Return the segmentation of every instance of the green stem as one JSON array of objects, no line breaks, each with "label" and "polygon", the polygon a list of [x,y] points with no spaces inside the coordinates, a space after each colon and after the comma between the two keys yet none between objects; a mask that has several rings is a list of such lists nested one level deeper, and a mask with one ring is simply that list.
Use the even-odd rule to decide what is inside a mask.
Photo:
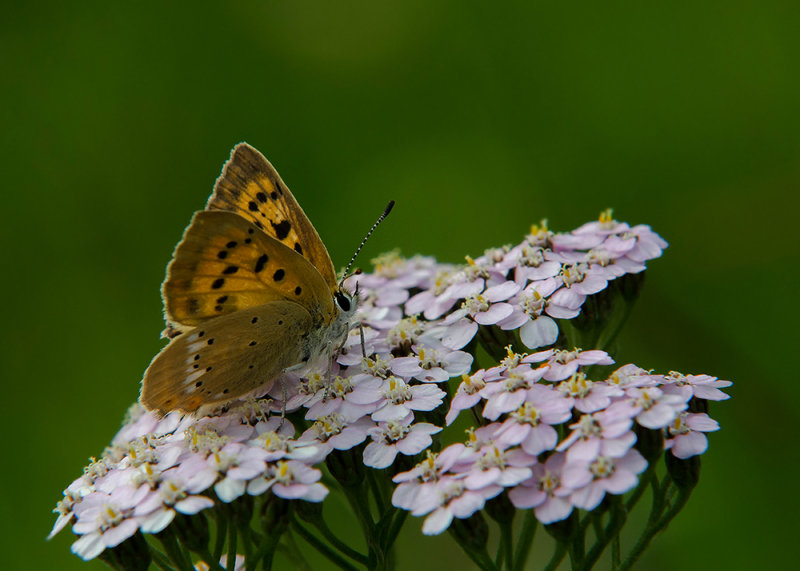
[{"label": "green stem", "polygon": [[[473,562],[483,571],[501,571],[485,551],[472,550],[464,549],[464,551]],[[463,544],[461,547],[464,548]]]},{"label": "green stem", "polygon": [[234,571],[237,551],[237,540],[236,525],[229,525],[228,530],[227,562],[226,567],[227,571]]},{"label": "green stem", "polygon": [[691,495],[691,491],[681,491],[676,502],[667,511],[664,515],[654,522],[648,525],[630,552],[622,563],[618,568],[618,571],[625,571],[631,568],[647,547],[656,534],[666,528],[670,522],[683,508]]},{"label": "green stem", "polygon": [[580,569],[583,565],[585,554],[585,531],[594,516],[591,511],[579,525],[573,538],[568,547],[568,552],[572,569]]},{"label": "green stem", "polygon": [[616,540],[618,547],[619,533],[627,518],[627,514],[620,497],[614,497],[610,500],[611,506],[609,513],[609,523],[603,528],[598,525],[597,538],[595,545],[591,548],[584,561],[583,568],[587,570],[592,568],[610,542]]},{"label": "green stem", "polygon": [[169,526],[159,534],[158,537],[164,547],[165,550],[175,567],[181,571],[194,571],[194,567],[189,556],[183,550],[180,546],[175,535],[174,530]]},{"label": "green stem", "polygon": [[213,558],[217,563],[221,558],[223,551],[227,534],[227,526],[228,524],[227,519],[222,513],[220,509],[216,509],[216,531],[215,544],[213,552]]},{"label": "green stem", "polygon": [[174,569],[170,563],[170,561],[168,557],[152,546],[150,546],[150,551],[153,561],[156,566],[164,571],[174,571]]},{"label": "green stem", "polygon": [[340,556],[321,541],[296,520],[292,519],[291,528],[295,531],[307,542],[324,556],[341,569],[348,571],[357,571],[357,568],[348,563],[345,559]]},{"label": "green stem", "polygon": [[385,538],[384,547],[388,552],[396,540],[405,521],[409,513],[408,511],[401,509],[395,510],[395,514]]},{"label": "green stem", "polygon": [[634,491],[626,502],[626,511],[631,512],[646,490],[652,478],[655,478],[656,463],[652,462],[640,479],[639,483]]},{"label": "green stem", "polygon": [[224,571],[224,569],[219,563],[219,558],[214,559],[211,553],[206,549],[198,553],[208,565],[210,571]]},{"label": "green stem", "polygon": [[286,555],[294,565],[296,569],[304,571],[312,571],[311,567],[300,550],[291,531],[287,531],[283,536],[287,539],[284,545],[279,544],[278,549],[284,551]]},{"label": "green stem", "polygon": [[612,543],[611,562],[612,570],[618,570],[621,560],[621,543],[619,534],[617,534],[614,539]]},{"label": "green stem", "polygon": [[514,566],[513,571],[523,571],[526,561],[533,543],[535,533],[538,526],[538,522],[532,509],[526,511],[523,521],[522,528],[517,541],[516,549],[514,553]]},{"label": "green stem", "polygon": [[565,543],[559,542],[550,560],[547,565],[544,569],[544,571],[555,571],[558,567],[565,556],[567,552],[567,547]]},{"label": "green stem", "polygon": [[330,529],[324,519],[319,518],[310,522],[334,548],[338,549],[343,554],[357,562],[366,566],[368,560],[367,556],[353,549],[339,539]]},{"label": "green stem", "polygon": [[[501,533],[501,539],[498,548],[503,550],[503,554],[501,558],[504,562],[505,566],[508,571],[513,571],[514,567],[513,548],[513,535],[512,531],[511,520],[505,521],[499,522],[498,521]],[[501,567],[501,563],[498,563],[498,567]]]}]

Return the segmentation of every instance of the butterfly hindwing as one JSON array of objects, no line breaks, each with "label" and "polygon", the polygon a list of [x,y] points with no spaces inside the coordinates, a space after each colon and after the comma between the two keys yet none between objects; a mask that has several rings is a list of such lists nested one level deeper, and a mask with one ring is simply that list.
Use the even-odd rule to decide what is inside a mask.
[{"label": "butterfly hindwing", "polygon": [[265,391],[270,388],[266,385],[286,368],[308,359],[311,355],[304,355],[304,338],[313,327],[311,315],[301,305],[288,301],[272,301],[260,306],[241,310],[215,318],[173,339],[153,360],[144,375],[140,400],[148,409],[165,413],[172,410],[194,412],[201,406],[226,402],[242,396],[263,386]]},{"label": "butterfly hindwing", "polygon": [[329,255],[317,232],[275,169],[263,155],[246,143],[241,143],[233,149],[230,158],[216,182],[214,191],[207,204],[206,210],[229,210],[251,221],[266,233],[303,256],[319,271],[331,291],[337,289],[335,271]]},{"label": "butterfly hindwing", "polygon": [[311,315],[314,322],[319,324],[328,323],[334,316],[335,310],[331,293],[319,272],[304,258],[275,239],[265,234],[251,222],[231,212],[219,211],[201,211],[196,214],[176,249],[162,288],[167,322],[180,330],[202,323],[210,319],[274,301],[289,301],[300,305]]}]

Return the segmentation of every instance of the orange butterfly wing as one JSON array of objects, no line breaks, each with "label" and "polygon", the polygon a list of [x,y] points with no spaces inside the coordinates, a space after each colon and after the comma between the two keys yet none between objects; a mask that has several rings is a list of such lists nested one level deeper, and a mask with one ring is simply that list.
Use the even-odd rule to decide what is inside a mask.
[{"label": "orange butterfly wing", "polygon": [[331,258],[317,232],[292,194],[270,162],[258,151],[246,143],[240,143],[232,150],[230,158],[216,182],[214,191],[207,203],[206,210],[224,210],[233,212],[252,222],[266,233],[306,258],[319,271],[332,293],[337,289],[336,274]]}]

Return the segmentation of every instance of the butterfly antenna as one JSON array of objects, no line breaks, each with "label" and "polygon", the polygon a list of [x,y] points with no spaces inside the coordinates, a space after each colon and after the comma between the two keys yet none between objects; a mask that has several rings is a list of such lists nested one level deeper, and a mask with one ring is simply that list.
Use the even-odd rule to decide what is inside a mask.
[{"label": "butterfly antenna", "polygon": [[384,211],[372,226],[363,239],[346,267],[344,272],[342,282],[349,277],[349,271],[353,264],[357,256],[373,232],[379,225],[390,213],[396,201],[391,200],[388,204]]}]

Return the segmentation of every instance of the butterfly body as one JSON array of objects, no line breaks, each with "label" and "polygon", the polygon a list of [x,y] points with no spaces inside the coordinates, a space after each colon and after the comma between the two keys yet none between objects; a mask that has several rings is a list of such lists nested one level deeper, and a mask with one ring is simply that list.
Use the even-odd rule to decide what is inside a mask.
[{"label": "butterfly body", "polygon": [[176,409],[190,414],[207,405],[219,405],[262,388],[265,392],[283,371],[314,361],[320,354],[329,357],[344,343],[358,299],[338,286],[330,258],[319,236],[273,167],[254,148],[242,143],[234,148],[204,212],[197,212],[174,253],[162,289],[167,325],[173,339],[153,360],[143,378],[140,400],[147,408],[162,414]]}]

